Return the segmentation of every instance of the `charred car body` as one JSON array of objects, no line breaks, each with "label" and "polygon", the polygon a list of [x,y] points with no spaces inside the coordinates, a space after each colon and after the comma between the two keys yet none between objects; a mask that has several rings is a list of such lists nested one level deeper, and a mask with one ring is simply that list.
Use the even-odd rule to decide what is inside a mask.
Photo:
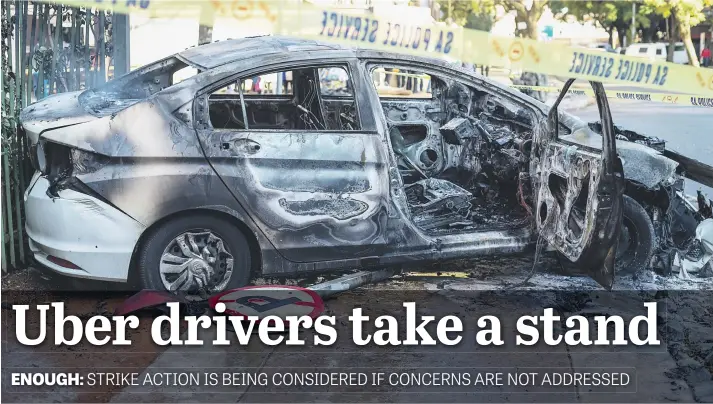
[{"label": "charred car body", "polygon": [[[539,239],[607,287],[613,283],[615,257],[627,268],[645,268],[655,252],[666,258],[672,249],[683,250],[704,216],[681,196],[682,174],[711,185],[713,172],[709,166],[665,151],[660,141],[614,128],[602,84],[593,83],[602,121],[589,125],[508,88],[440,61],[278,37],[260,37],[226,41],[192,48],[118,78],[97,89],[51,96],[24,109],[21,116],[37,171],[26,193],[27,229],[35,259],[44,266],[70,276],[124,282],[136,277],[146,288],[212,292],[244,285],[253,274],[271,276],[523,252]],[[407,94],[386,95],[382,82],[409,79]],[[193,69],[198,73],[178,82],[180,73]]]}]

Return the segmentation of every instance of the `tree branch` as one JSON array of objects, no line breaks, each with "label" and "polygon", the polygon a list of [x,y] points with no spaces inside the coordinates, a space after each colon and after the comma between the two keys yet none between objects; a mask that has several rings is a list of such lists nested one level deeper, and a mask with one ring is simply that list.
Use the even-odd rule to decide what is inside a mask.
[{"label": "tree branch", "polygon": [[[507,8],[515,10],[516,12],[525,14],[527,13],[527,9],[525,7],[524,3],[521,2],[517,0],[500,0],[501,4]],[[533,5],[534,7],[534,3],[533,1]]]}]

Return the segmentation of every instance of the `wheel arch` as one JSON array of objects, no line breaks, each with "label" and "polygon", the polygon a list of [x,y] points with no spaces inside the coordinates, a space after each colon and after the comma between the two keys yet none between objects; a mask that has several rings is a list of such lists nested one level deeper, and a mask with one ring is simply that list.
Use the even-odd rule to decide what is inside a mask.
[{"label": "wheel arch", "polygon": [[141,246],[144,244],[147,238],[151,233],[164,224],[178,218],[193,215],[209,215],[226,220],[240,230],[247,240],[251,259],[251,276],[262,275],[262,251],[257,233],[246,223],[248,219],[240,215],[239,213],[223,207],[199,207],[173,212],[162,217],[154,222],[145,229],[140,236],[133,250],[131,260],[131,266],[129,270],[128,282],[133,285],[137,284],[138,266],[137,260]]},{"label": "wheel arch", "polygon": [[655,189],[651,189],[636,181],[631,179],[626,179],[625,195],[627,195],[646,208],[651,206],[666,210],[670,204],[669,195],[664,186]]}]

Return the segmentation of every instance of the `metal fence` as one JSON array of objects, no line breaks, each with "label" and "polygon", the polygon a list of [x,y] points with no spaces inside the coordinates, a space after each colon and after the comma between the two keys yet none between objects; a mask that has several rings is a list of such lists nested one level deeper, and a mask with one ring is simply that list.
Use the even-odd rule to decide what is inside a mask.
[{"label": "metal fence", "polygon": [[125,42],[118,49],[113,46],[117,22],[121,18],[120,31],[128,36],[128,24],[125,16],[120,17],[109,12],[41,2],[17,1],[2,0],[2,141],[0,150],[2,154],[2,171],[0,189],[2,204],[2,271],[27,266],[29,257],[24,228],[23,194],[32,174],[26,141],[17,131],[19,111],[27,105],[56,93],[81,90],[99,85],[112,78],[114,61],[118,58],[126,61],[127,47]]}]

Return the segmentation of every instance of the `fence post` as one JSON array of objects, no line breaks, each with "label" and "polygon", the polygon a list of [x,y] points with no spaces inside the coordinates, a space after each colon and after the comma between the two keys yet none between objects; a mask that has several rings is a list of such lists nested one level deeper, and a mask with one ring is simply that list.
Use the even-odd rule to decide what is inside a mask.
[{"label": "fence post", "polygon": [[[105,55],[106,36],[105,11],[92,13],[92,8],[64,7],[60,4],[21,0],[3,0],[2,20],[3,24],[3,62],[2,81],[2,147],[0,161],[2,172],[0,179],[0,249],[2,270],[17,269],[28,263],[31,253],[26,245],[27,237],[24,226],[25,218],[23,199],[25,189],[34,170],[29,163],[29,141],[18,130],[18,115],[21,109],[36,100],[40,100],[49,94],[80,90],[94,86],[97,78],[104,83],[106,68]],[[112,14],[113,34],[117,41],[112,55],[116,68],[115,74],[120,75],[129,72],[129,18],[123,15]],[[69,48],[65,50],[62,11],[66,12],[71,26],[67,38]],[[91,62],[92,53],[89,45],[92,34],[98,48],[93,56],[99,58],[95,66]],[[98,31],[92,32],[92,16],[98,16]],[[51,31],[54,18],[55,32]]]},{"label": "fence post", "polygon": [[114,78],[120,77],[130,71],[130,57],[129,53],[130,39],[130,34],[129,15],[125,14],[119,14],[115,13],[112,15],[113,23],[114,59]]}]

